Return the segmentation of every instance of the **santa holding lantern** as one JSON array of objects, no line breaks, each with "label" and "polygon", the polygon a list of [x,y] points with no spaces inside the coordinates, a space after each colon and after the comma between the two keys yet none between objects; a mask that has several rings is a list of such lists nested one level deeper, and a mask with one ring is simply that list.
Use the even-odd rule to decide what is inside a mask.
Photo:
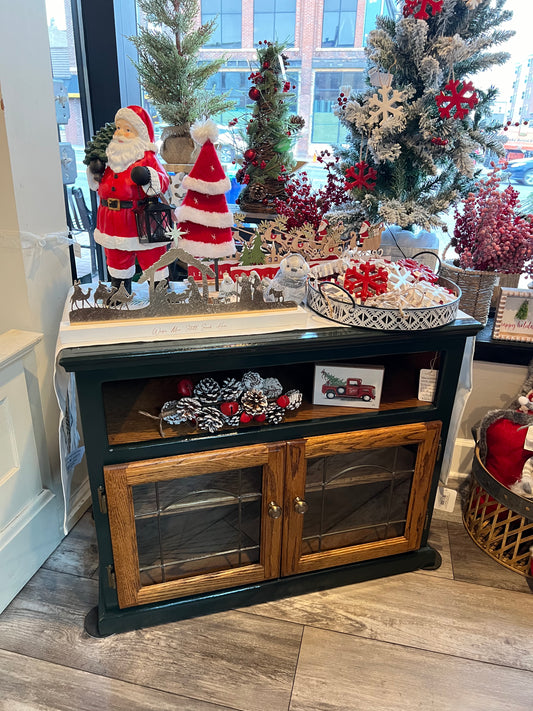
[{"label": "santa holding lantern", "polygon": [[[168,240],[161,242],[140,242],[135,212],[147,197],[160,195],[168,189],[169,177],[156,156],[157,148],[154,142],[154,128],[151,118],[141,106],[132,105],[118,109],[115,118],[116,130],[106,150],[107,166],[90,164],[88,168],[89,188],[98,191],[100,201],[97,213],[97,223],[94,235],[95,241],[105,248],[107,267],[112,285],[118,288],[123,281],[127,290],[131,292],[131,278],[135,275],[135,258],[143,271],[153,265],[167,250]],[[166,267],[155,273],[155,280],[160,281],[169,275]]]}]

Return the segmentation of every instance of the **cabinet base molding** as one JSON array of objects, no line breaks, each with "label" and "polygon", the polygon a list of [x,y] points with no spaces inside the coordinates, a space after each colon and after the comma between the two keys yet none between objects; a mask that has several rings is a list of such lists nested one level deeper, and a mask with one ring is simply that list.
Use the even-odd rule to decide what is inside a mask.
[{"label": "cabinet base molding", "polygon": [[424,546],[415,551],[326,570],[321,570],[215,592],[160,603],[150,604],[120,610],[92,608],[85,617],[85,630],[90,636],[98,638],[142,628],[254,605],[303,594],[310,593],[421,569],[438,569],[442,561],[439,553],[430,546]]}]

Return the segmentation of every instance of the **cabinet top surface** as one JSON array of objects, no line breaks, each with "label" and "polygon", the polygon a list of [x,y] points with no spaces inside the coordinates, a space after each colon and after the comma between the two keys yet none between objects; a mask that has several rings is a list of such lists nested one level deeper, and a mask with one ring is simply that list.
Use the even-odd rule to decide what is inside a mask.
[{"label": "cabinet top surface", "polygon": [[133,366],[145,363],[155,364],[176,356],[192,357],[196,353],[208,358],[210,354],[247,353],[258,353],[265,357],[290,351],[304,354],[313,351],[315,357],[332,357],[335,350],[350,347],[365,354],[365,347],[372,347],[384,353],[393,353],[397,350],[405,350],[409,348],[435,350],[443,347],[451,339],[464,339],[477,333],[481,327],[479,323],[470,317],[461,318],[446,326],[428,331],[382,331],[367,329],[339,327],[269,333],[180,340],[122,343],[64,348],[59,355],[59,362],[67,371],[88,371],[108,368]]}]

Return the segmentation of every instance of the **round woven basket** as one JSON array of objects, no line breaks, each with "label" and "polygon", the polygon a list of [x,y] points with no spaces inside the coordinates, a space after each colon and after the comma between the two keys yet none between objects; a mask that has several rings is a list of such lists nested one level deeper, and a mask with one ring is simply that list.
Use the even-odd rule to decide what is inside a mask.
[{"label": "round woven basket", "polygon": [[463,516],[465,528],[475,543],[492,558],[502,565],[533,580],[533,573],[531,569],[531,554],[530,550],[533,545],[533,501],[524,498],[512,492],[495,479],[487,470],[481,461],[477,447],[473,463],[470,495]]},{"label": "round woven basket", "polygon": [[458,285],[462,294],[459,304],[460,309],[484,325],[487,321],[494,288],[498,284],[499,276],[496,272],[465,269],[455,266],[451,260],[443,260],[440,273],[444,277]]}]

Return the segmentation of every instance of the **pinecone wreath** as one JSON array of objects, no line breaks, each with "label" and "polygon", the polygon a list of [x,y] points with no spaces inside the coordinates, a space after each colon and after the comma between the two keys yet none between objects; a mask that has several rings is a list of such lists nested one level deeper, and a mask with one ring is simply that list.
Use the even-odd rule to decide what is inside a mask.
[{"label": "pinecone wreath", "polygon": [[223,427],[225,423],[225,419],[221,412],[216,407],[203,407],[197,415],[196,420],[197,424],[200,429],[209,431],[212,434]]},{"label": "pinecone wreath", "polygon": [[212,378],[205,378],[200,380],[194,389],[194,395],[203,403],[212,404],[217,402],[220,397],[220,386],[218,382]]},{"label": "pinecone wreath", "polygon": [[244,393],[241,399],[241,404],[245,413],[252,417],[256,417],[264,414],[268,405],[268,401],[265,395],[259,390],[255,389],[251,389]]}]

